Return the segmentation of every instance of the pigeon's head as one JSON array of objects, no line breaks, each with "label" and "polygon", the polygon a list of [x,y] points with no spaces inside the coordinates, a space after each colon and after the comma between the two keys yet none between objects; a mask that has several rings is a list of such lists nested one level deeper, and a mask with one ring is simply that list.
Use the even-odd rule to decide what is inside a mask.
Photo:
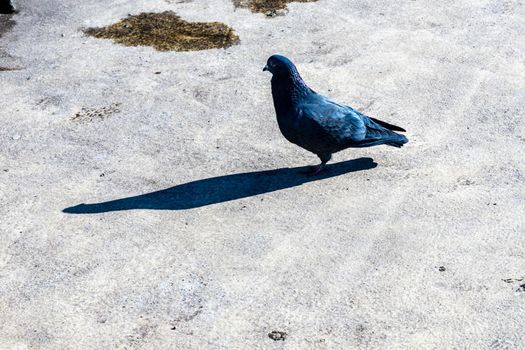
[{"label": "pigeon's head", "polygon": [[287,75],[297,72],[295,65],[289,59],[284,56],[280,55],[273,55],[269,57],[266,65],[263,69],[263,71],[270,71],[273,75],[277,76],[285,74]]}]

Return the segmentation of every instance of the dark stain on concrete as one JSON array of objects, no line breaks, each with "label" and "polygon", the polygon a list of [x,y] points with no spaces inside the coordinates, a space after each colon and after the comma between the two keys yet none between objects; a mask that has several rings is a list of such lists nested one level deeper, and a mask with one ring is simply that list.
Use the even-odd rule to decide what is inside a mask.
[{"label": "dark stain on concrete", "polygon": [[[12,20],[12,15],[9,14],[0,14],[0,34],[0,38],[7,32],[15,25],[15,21]],[[12,57],[0,46],[0,59],[4,60],[5,59],[9,59]],[[0,72],[17,70],[20,68],[4,66],[0,66]],[[4,10],[5,3],[0,0],[0,5]],[[0,11],[0,13],[5,13],[1,11]]]},{"label": "dark stain on concrete", "polygon": [[14,26],[15,22],[10,18],[13,16],[9,15],[0,15],[0,37],[2,37],[2,35],[8,31]]},{"label": "dark stain on concrete", "polygon": [[82,123],[85,122],[90,122],[103,120],[112,115],[121,112],[120,108],[121,104],[119,103],[113,103],[104,107],[98,108],[82,107],[80,111],[75,114],[71,119],[73,121]]}]

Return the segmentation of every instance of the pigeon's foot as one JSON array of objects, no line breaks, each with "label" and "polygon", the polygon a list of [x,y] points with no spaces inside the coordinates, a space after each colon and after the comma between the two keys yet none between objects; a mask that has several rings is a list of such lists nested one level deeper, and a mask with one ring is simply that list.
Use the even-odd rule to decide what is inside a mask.
[{"label": "pigeon's foot", "polygon": [[310,167],[306,170],[299,172],[310,176],[314,176],[318,174],[324,169],[326,164],[323,163],[316,166],[312,166]]}]

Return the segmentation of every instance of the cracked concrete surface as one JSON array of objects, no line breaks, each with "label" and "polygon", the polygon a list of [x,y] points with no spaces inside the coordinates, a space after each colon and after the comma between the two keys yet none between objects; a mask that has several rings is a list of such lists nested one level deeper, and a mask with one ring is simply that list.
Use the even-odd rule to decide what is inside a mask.
[{"label": "cracked concrete surface", "polygon": [[[289,3],[287,15],[271,18],[234,7],[231,0],[173,1],[26,1],[17,3],[16,24],[0,35],[0,66],[18,69],[0,71],[0,343],[2,349],[513,349],[525,348],[523,275],[525,270],[524,161],[525,44],[523,40],[525,7],[522,1],[408,1],[404,2],[320,0],[312,3]],[[319,92],[363,110],[369,115],[406,127],[410,141],[402,150],[385,147],[338,152],[328,173],[315,180],[301,178],[297,168],[317,162],[315,157],[287,142],[278,131],[271,100],[269,76],[261,71],[269,54],[280,53],[293,58],[306,81]],[[150,47],[128,47],[83,35],[82,28],[105,26],[134,13],[172,11],[189,21],[221,21],[234,29],[242,42],[229,48],[192,52],[159,52]],[[284,340],[271,340],[272,331],[288,335]],[[81,214],[82,203],[100,210]],[[119,208],[105,203],[118,200]]]}]

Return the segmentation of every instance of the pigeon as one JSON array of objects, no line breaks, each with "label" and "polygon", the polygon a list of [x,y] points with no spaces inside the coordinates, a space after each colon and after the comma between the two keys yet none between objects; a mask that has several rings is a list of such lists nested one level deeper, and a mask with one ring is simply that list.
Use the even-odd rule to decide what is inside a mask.
[{"label": "pigeon", "polygon": [[272,55],[263,70],[272,73],[271,86],[274,105],[279,128],[284,137],[289,141],[317,155],[321,159],[321,164],[311,168],[309,174],[315,175],[322,171],[331,158],[332,154],[348,148],[357,148],[374,146],[383,144],[396,147],[402,147],[409,140],[404,136],[394,131],[403,132],[407,131],[402,128],[377,119],[366,116],[349,106],[339,104],[322,95],[318,94],[306,85],[295,66],[290,59],[280,55]]}]

